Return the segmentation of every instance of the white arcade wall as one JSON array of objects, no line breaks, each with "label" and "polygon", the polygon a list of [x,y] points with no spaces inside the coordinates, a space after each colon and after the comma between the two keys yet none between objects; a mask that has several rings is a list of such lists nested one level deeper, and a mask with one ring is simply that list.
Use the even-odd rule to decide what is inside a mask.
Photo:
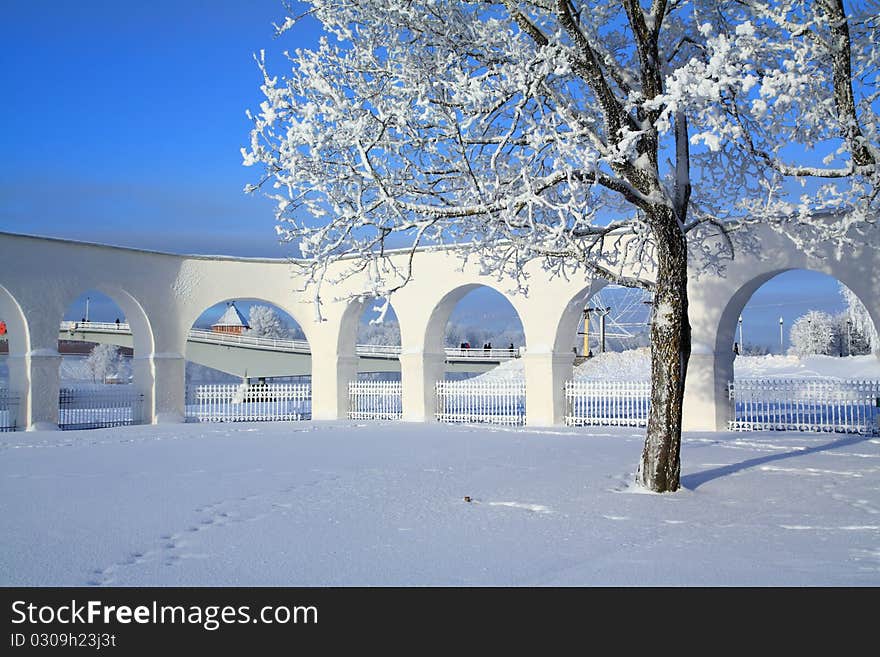
[{"label": "white arcade wall", "polygon": [[[354,278],[323,294],[322,319],[317,321],[311,292],[298,292],[288,260],[174,255],[0,232],[0,317],[8,326],[10,390],[19,397],[19,425],[32,429],[57,427],[59,384],[58,328],[66,308],[85,290],[96,289],[111,297],[122,309],[133,333],[135,386],[144,394],[148,418],[154,423],[184,421],[185,347],[189,329],[203,309],[230,298],[257,298],[282,308],[298,322],[310,343],[312,356],[312,418],[333,419],[348,417],[348,382],[357,378],[355,347],[358,321],[366,301],[353,298],[368,289],[368,280]],[[547,275],[537,264],[531,268],[528,292],[517,290],[514,280],[486,275],[461,260],[454,249],[423,249],[416,254],[413,279],[392,297],[401,330],[401,371],[404,421],[430,421],[434,415],[434,383],[444,377],[443,330],[456,303],[475,286],[486,285],[506,296],[520,316],[525,334],[526,422],[534,427],[561,424],[564,411],[564,383],[571,376],[572,352],[579,318],[587,301],[607,283],[581,274],[565,279]],[[809,269],[829,274],[847,285],[867,306],[876,325],[880,326],[880,249],[824,250],[806,255],[787,238],[765,230],[755,240],[761,245],[761,257],[740,251],[734,259],[722,259],[720,269],[694,264],[689,289],[693,347],[685,397],[684,429],[716,430],[726,428],[729,414],[726,385],[733,375],[733,344],[736,320],[752,293],[773,276],[791,269]],[[880,246],[880,232],[867,238]]]}]

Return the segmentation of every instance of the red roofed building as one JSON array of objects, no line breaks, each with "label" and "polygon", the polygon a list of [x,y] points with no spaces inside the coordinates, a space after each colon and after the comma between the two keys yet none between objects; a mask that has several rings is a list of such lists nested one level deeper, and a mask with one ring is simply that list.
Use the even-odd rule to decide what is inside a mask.
[{"label": "red roofed building", "polygon": [[235,334],[240,335],[246,330],[250,328],[245,318],[236,307],[234,302],[231,302],[224,313],[216,323],[211,326],[212,332]]}]

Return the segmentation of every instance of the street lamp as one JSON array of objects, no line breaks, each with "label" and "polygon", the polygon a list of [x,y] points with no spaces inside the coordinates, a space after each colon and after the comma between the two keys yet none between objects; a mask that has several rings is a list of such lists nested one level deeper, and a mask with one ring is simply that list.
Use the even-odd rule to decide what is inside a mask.
[{"label": "street lamp", "polygon": [[780,351],[780,355],[784,355],[784,337],[783,328],[784,320],[780,315],[779,320],[779,337]]},{"label": "street lamp", "polygon": [[739,338],[740,352],[742,353],[744,352],[743,331],[743,318],[741,314],[738,319],[739,329]]}]

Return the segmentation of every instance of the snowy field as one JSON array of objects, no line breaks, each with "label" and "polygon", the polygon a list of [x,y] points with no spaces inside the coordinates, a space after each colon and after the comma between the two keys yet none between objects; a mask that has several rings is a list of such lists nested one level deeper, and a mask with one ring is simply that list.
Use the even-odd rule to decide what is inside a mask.
[{"label": "snowy field", "polygon": [[745,433],[687,434],[683,446],[683,490],[671,495],[645,494],[630,486],[643,442],[640,430],[613,428],[535,430],[394,423],[298,423],[142,426],[86,431],[5,434],[0,442],[1,528],[0,585],[292,585],[515,585],[758,585],[880,586],[880,440],[834,434]]}]

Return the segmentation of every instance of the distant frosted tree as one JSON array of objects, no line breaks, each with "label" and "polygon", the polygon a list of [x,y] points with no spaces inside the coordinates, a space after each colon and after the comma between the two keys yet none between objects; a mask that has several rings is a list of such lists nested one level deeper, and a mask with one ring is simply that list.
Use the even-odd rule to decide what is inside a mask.
[{"label": "distant frosted tree", "polygon": [[741,351],[742,355],[749,356],[761,356],[768,355],[770,352],[769,348],[766,345],[750,344],[744,346]]},{"label": "distant frosted tree", "polygon": [[358,331],[357,343],[362,344],[385,345],[399,345],[401,342],[399,324],[395,321],[387,321],[379,323],[360,324]]},{"label": "distant frosted tree", "polygon": [[[847,305],[841,328],[843,338],[850,345],[850,354],[865,354],[880,350],[880,338],[867,309],[858,297],[848,288],[841,284],[840,291]],[[846,325],[847,320],[851,323]]]},{"label": "distant frosted tree", "polygon": [[827,313],[813,310],[800,317],[793,323],[790,333],[791,353],[801,357],[814,354],[825,355],[836,355],[838,351],[837,332],[834,318]]},{"label": "distant frosted tree", "polygon": [[270,306],[256,305],[251,307],[249,314],[248,323],[250,327],[249,334],[258,337],[263,337],[281,339],[288,338],[290,333],[276,310]]},{"label": "distant frosted tree", "polygon": [[121,363],[121,359],[117,346],[106,344],[99,344],[94,347],[85,361],[88,371],[91,373],[93,381],[100,382],[105,382],[108,378],[119,375]]}]

